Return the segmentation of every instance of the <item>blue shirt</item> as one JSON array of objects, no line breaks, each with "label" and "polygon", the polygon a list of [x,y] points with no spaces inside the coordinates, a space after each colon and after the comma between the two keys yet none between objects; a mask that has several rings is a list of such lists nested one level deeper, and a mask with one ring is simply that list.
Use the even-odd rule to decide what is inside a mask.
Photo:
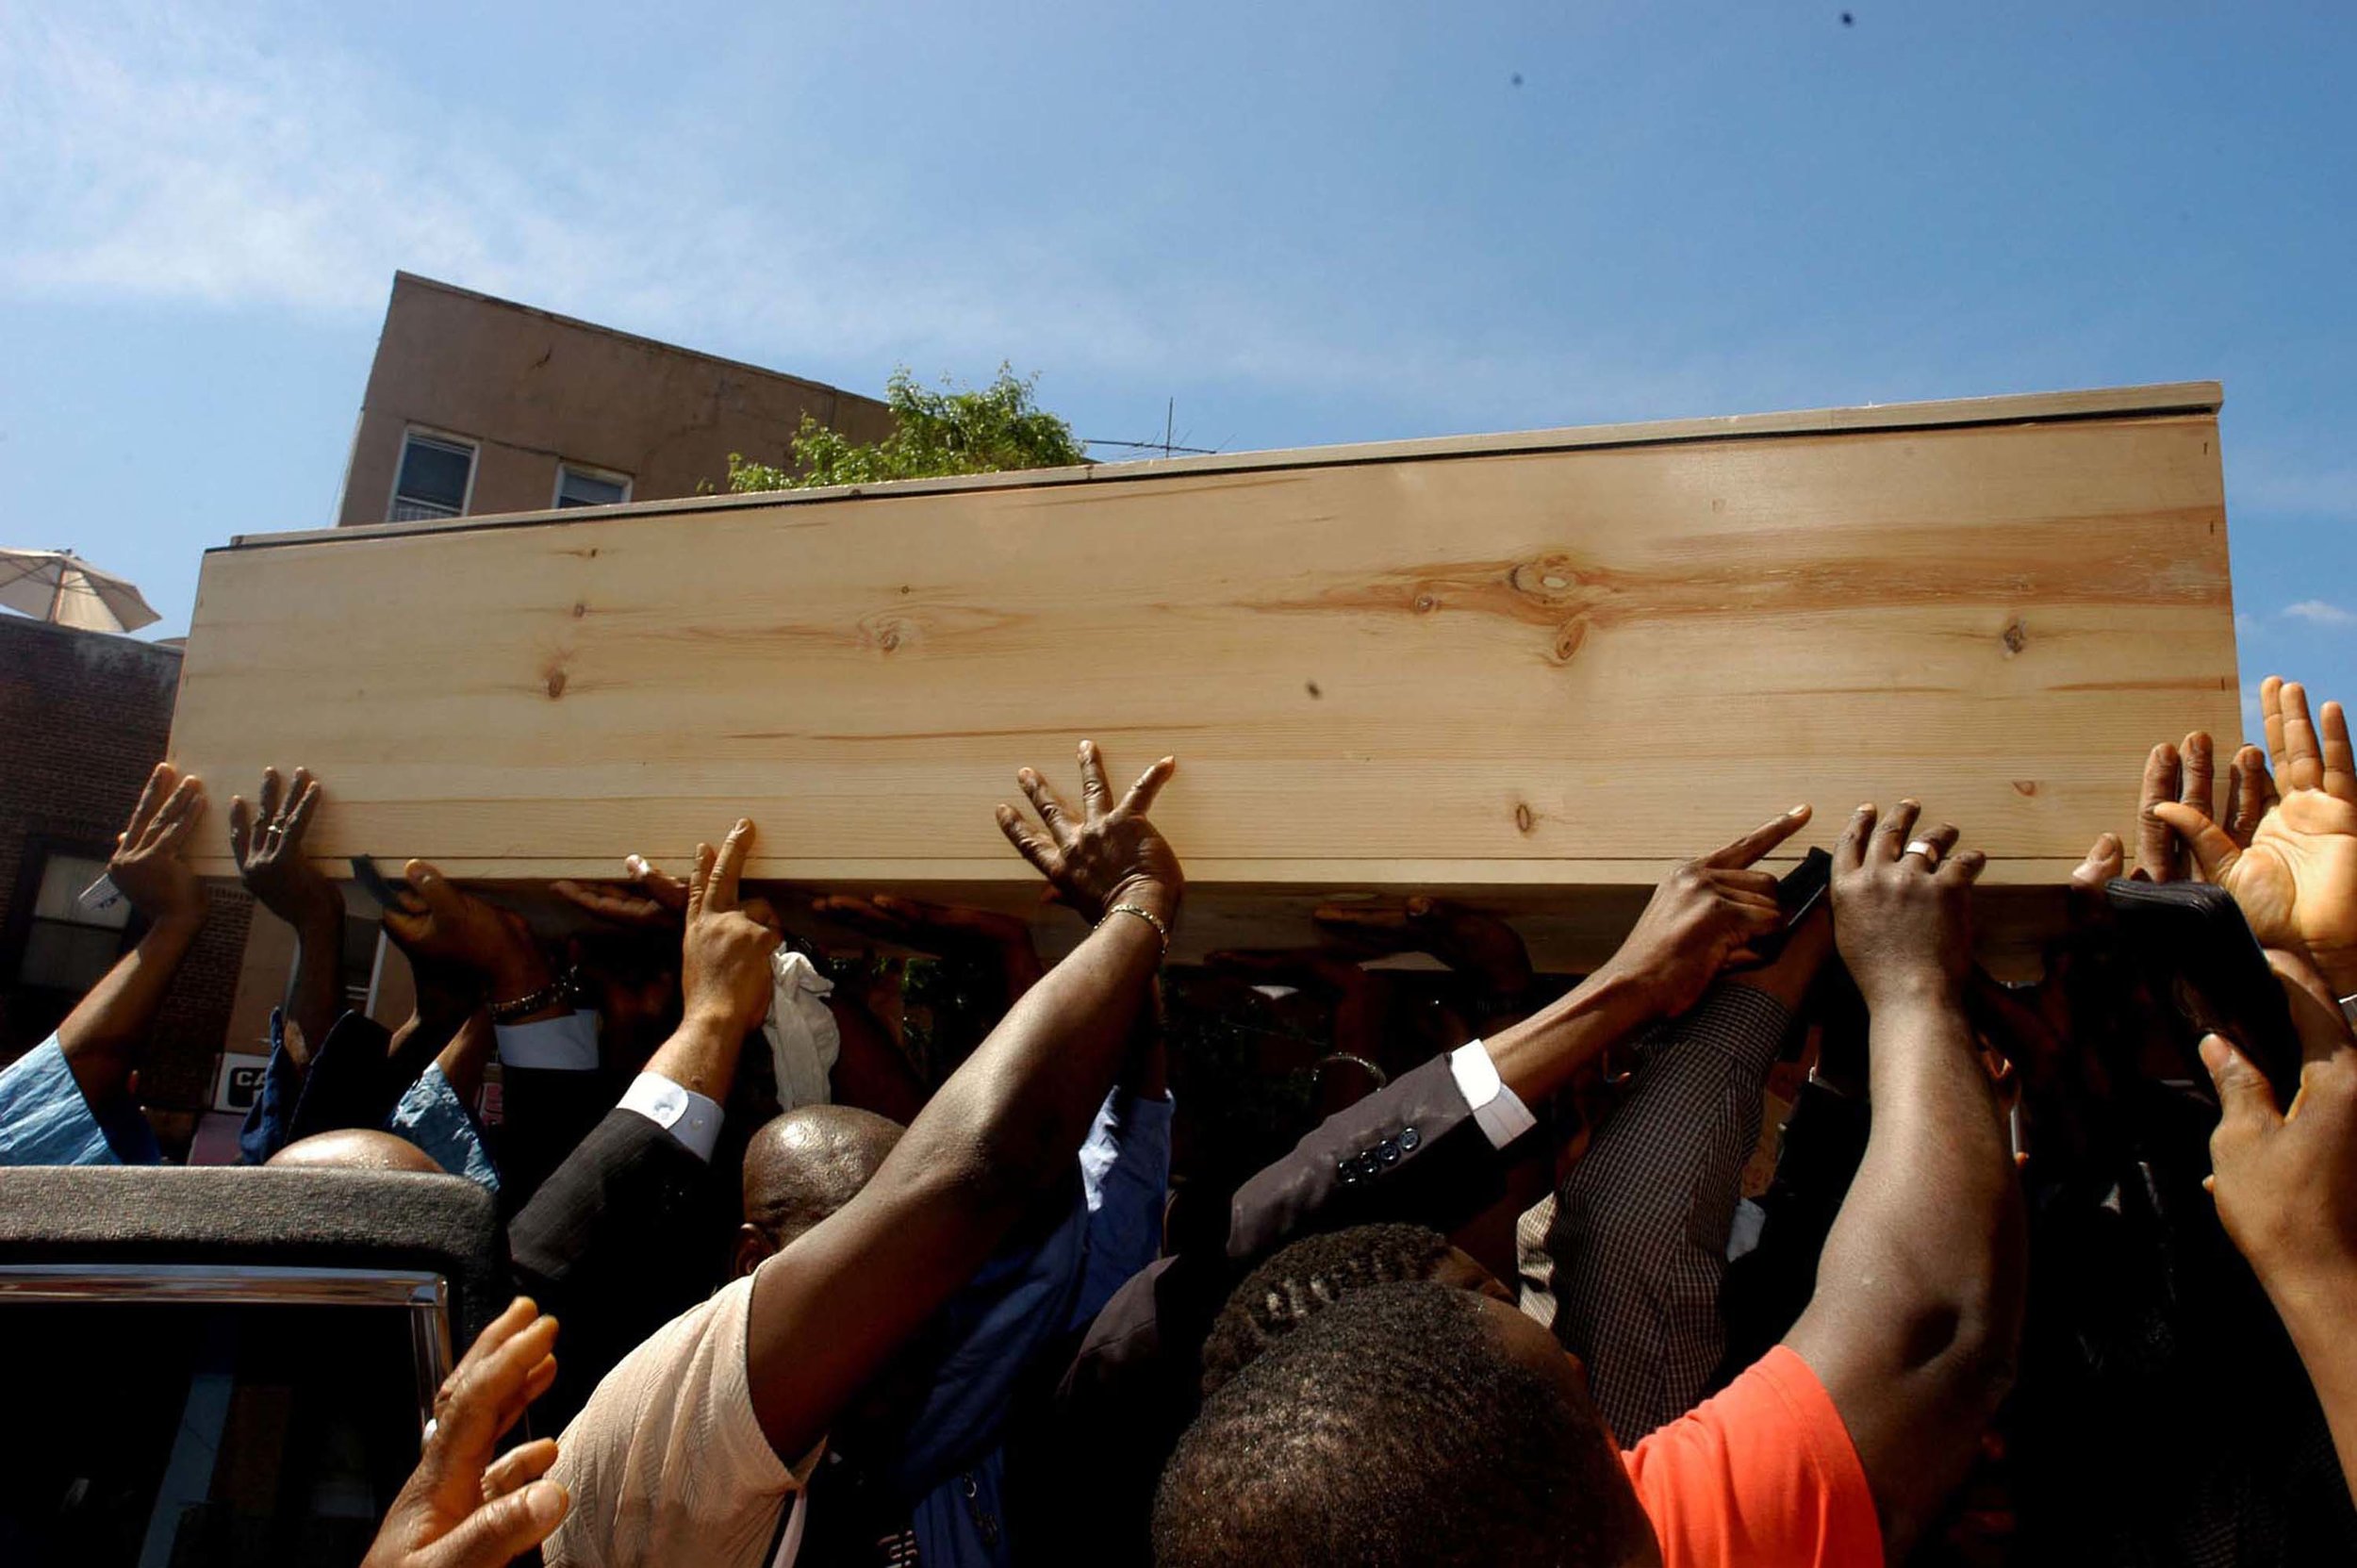
[{"label": "blue shirt", "polygon": [[909,1428],[910,1442],[888,1472],[907,1487],[927,1487],[912,1512],[922,1562],[946,1568],[1007,1568],[1014,1560],[1004,1529],[1002,1426],[1016,1387],[1034,1357],[1093,1320],[1121,1284],[1159,1256],[1170,1166],[1171,1099],[1140,1099],[1117,1090],[1102,1105],[1078,1160],[1081,1189],[1066,1217],[1047,1238],[996,1255],[935,1319],[951,1347],[939,1362],[931,1392]]},{"label": "blue shirt", "polygon": [[161,1164],[162,1154],[143,1115],[127,1104],[102,1117],[90,1106],[54,1033],[47,1040],[0,1072],[0,1165]]},{"label": "blue shirt", "polygon": [[404,1091],[387,1122],[386,1130],[405,1139],[434,1158],[448,1173],[463,1176],[496,1195],[501,1190],[498,1171],[486,1149],[472,1114],[456,1094],[437,1063],[429,1064],[417,1081]]}]

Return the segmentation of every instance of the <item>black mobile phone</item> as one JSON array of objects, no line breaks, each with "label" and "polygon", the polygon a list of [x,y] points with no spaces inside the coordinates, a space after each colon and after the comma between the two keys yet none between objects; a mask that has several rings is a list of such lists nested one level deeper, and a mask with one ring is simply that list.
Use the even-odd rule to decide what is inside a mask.
[{"label": "black mobile phone", "polygon": [[370,855],[354,855],[350,860],[354,878],[378,904],[381,910],[405,909],[410,906],[403,901],[408,891],[405,884],[395,884],[384,876]]},{"label": "black mobile phone", "polygon": [[1818,848],[1809,850],[1797,867],[1777,881],[1775,899],[1785,917],[1782,928],[1750,944],[1765,962],[1779,954],[1788,935],[1821,903],[1829,894],[1832,861],[1828,850]]},{"label": "black mobile phone", "polygon": [[2194,1077],[2202,1077],[2195,1053],[2202,1034],[2214,1032],[2231,1040],[2268,1079],[2283,1105],[2298,1088],[2302,1055],[2285,995],[2231,894],[2212,884],[2194,883],[2153,883],[2122,878],[2106,883],[2106,899],[2122,949],[2141,966],[2151,991],[2185,1026],[2178,1047],[2195,1061]]}]

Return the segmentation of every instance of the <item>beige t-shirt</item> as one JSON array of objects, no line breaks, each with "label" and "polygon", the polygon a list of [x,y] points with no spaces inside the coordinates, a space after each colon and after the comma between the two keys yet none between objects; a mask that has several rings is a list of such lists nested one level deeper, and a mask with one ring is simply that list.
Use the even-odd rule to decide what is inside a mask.
[{"label": "beige t-shirt", "polygon": [[756,1422],[747,1371],[748,1320],[752,1281],[748,1276],[659,1329],[608,1373],[559,1440],[560,1456],[551,1476],[568,1488],[572,1505],[543,1550],[548,1568],[635,1568],[639,1565],[695,1564],[719,1568],[766,1568],[783,1507],[805,1480],[818,1454],[792,1472],[778,1458]]}]

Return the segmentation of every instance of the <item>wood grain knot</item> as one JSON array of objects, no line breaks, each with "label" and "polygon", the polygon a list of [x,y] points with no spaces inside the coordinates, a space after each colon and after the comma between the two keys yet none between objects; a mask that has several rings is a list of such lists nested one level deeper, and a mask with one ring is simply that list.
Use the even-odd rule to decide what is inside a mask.
[{"label": "wood grain knot", "polygon": [[1514,819],[1518,831],[1525,835],[1532,833],[1535,827],[1535,814],[1526,802],[1517,802],[1514,811]]},{"label": "wood grain knot", "polygon": [[1431,613],[1439,608],[1440,601],[1435,594],[1427,591],[1418,593],[1412,602],[1412,610],[1419,615]]},{"label": "wood grain knot", "polygon": [[545,689],[549,698],[552,700],[560,699],[568,684],[568,677],[562,667],[550,669],[547,674],[545,682]]},{"label": "wood grain knot", "polygon": [[2001,635],[2007,658],[2019,653],[2026,645],[2027,637],[2026,623],[2018,617],[2008,622]]},{"label": "wood grain knot", "polygon": [[1553,657],[1559,663],[1568,663],[1577,655],[1589,635],[1591,622],[1585,617],[1576,617],[1563,624],[1558,631],[1552,646]]},{"label": "wood grain knot", "polygon": [[2011,782],[2013,789],[2019,794],[2026,798],[2035,797],[2037,792],[2037,783],[2033,780],[2015,780]]},{"label": "wood grain knot", "polygon": [[1313,680],[1305,682],[1305,690],[1311,699],[1318,699],[1322,697],[1322,690],[1318,683]]},{"label": "wood grain knot", "polygon": [[896,628],[888,628],[882,633],[878,639],[879,645],[886,653],[897,650],[900,643],[900,632]]},{"label": "wood grain knot", "polygon": [[586,613],[586,604],[583,602],[576,602],[571,607],[570,614],[575,619],[580,619],[585,617]]},{"label": "wood grain knot", "polygon": [[1531,560],[1516,564],[1509,574],[1509,583],[1516,592],[1546,603],[1565,603],[1576,599],[1587,586],[1581,569],[1571,556],[1551,553]]}]

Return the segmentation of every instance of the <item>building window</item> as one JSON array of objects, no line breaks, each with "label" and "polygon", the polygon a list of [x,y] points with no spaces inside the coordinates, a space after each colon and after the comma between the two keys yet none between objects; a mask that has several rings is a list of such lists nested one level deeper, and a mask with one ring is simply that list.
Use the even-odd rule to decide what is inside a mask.
[{"label": "building window", "polygon": [[388,516],[390,522],[453,518],[464,513],[470,491],[477,449],[471,443],[412,432],[406,434]]},{"label": "building window", "polygon": [[103,977],[120,955],[131,912],[129,900],[108,886],[95,900],[96,908],[81,903],[80,895],[107,874],[105,859],[52,853],[43,866],[19,971],[20,984],[82,992]]},{"label": "building window", "polygon": [[631,480],[626,476],[560,463],[553,504],[557,508],[616,504],[630,499]]}]

